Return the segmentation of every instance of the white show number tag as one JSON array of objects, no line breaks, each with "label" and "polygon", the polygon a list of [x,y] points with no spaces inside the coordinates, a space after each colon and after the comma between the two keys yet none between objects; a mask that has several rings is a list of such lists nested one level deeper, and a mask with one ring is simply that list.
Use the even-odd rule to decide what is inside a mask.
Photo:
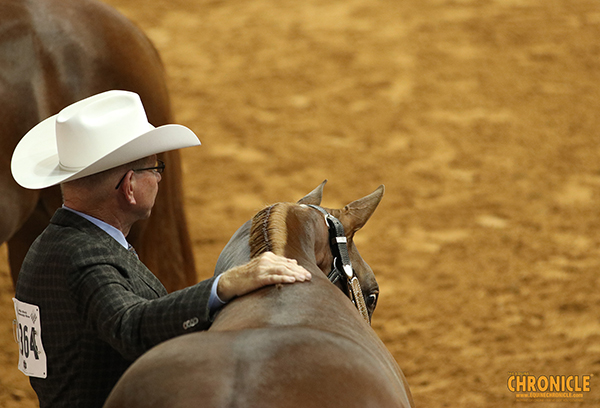
[{"label": "white show number tag", "polygon": [[47,374],[47,362],[41,339],[41,333],[40,314],[38,306],[25,303],[13,298],[16,318],[15,337],[19,347],[19,356],[18,369],[28,376],[42,378],[46,378]]}]

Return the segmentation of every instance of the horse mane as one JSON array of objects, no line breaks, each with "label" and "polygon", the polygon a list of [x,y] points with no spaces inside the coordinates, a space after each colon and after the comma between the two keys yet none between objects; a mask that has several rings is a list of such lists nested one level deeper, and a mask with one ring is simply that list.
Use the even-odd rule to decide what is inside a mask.
[{"label": "horse mane", "polygon": [[249,241],[251,254],[251,259],[265,252],[270,251],[278,255],[282,255],[287,241],[287,232],[286,221],[287,215],[291,207],[291,203],[279,203],[267,207],[258,212],[253,218]]}]

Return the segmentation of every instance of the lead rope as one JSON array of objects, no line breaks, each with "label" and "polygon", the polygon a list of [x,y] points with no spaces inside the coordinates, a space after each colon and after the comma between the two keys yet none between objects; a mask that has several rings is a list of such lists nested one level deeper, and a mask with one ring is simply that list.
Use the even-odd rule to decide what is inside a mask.
[{"label": "lead rope", "polygon": [[341,263],[341,269],[345,274],[348,291],[348,296],[366,322],[370,323],[368,312],[359,281],[353,270],[349,256],[347,246],[347,241],[343,226],[339,220],[320,207],[313,205],[308,205],[323,214],[329,230],[331,248],[334,255],[334,262],[332,270],[329,276],[330,280],[335,283],[342,273],[336,264],[339,262]]},{"label": "lead rope", "polygon": [[353,302],[362,316],[369,325],[370,321],[365,301],[363,296],[361,287],[359,281],[355,275],[350,281],[350,286],[352,293],[353,298],[354,298]]}]

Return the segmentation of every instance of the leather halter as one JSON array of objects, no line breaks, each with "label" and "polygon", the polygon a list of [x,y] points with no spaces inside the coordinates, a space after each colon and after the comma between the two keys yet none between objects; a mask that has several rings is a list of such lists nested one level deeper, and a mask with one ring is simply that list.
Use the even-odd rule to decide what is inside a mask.
[{"label": "leather halter", "polygon": [[342,289],[352,302],[365,320],[369,323],[370,321],[360,284],[352,266],[347,247],[347,240],[342,223],[335,217],[330,214],[323,208],[315,205],[309,204],[308,206],[319,211],[323,214],[329,232],[330,246],[334,258],[331,271],[328,275],[329,280],[334,284],[339,281],[346,290]]}]

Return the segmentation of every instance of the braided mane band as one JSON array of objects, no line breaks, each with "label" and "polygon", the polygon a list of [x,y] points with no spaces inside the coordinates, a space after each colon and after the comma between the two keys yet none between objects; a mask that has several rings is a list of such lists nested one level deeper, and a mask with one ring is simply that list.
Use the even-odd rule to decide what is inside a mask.
[{"label": "braided mane band", "polygon": [[286,220],[291,204],[287,203],[278,203],[265,208],[259,212],[253,217],[250,238],[251,259],[265,252],[270,251],[278,255],[282,255],[287,241],[287,233]]}]

